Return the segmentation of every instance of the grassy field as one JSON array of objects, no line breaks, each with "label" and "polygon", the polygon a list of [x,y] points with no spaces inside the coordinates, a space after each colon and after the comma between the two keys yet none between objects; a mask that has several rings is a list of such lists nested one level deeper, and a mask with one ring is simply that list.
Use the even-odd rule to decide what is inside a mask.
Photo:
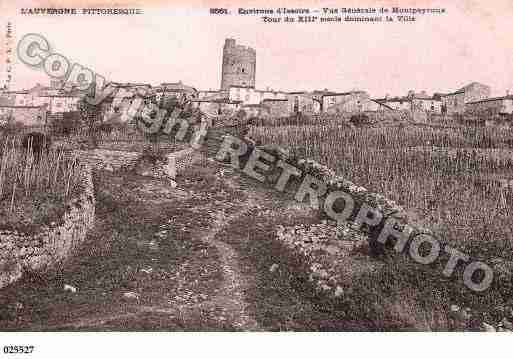
[{"label": "grassy field", "polygon": [[[262,144],[275,144],[289,149],[300,158],[311,158],[329,167],[356,184],[384,195],[420,215],[447,242],[471,256],[488,263],[500,260],[513,261],[513,185],[506,186],[513,178],[513,133],[512,129],[414,126],[415,125],[364,128],[352,128],[331,122],[321,126],[252,126],[249,135]],[[509,286],[502,286],[491,294],[482,295],[477,299],[486,307],[491,302],[506,303],[511,294]],[[444,289],[444,295],[452,295],[455,299],[474,301],[469,297],[455,292],[451,294]],[[397,270],[389,275],[390,280],[403,279]],[[423,274],[418,276],[425,282],[426,278]]]},{"label": "grassy field", "polygon": [[511,251],[513,241],[510,218],[513,201],[512,188],[504,186],[505,182],[513,179],[513,131],[507,130],[456,128],[448,129],[436,129],[428,127],[393,127],[353,129],[331,125],[318,126],[253,127],[249,135],[264,143],[277,144],[290,149],[299,157],[314,159],[352,181],[373,191],[379,192],[426,217],[433,226],[446,233],[446,237],[464,244],[476,240],[481,244],[480,250],[495,242],[496,254],[502,255],[505,250]]},{"label": "grassy field", "polygon": [[6,136],[0,142],[0,228],[27,231],[37,230],[40,225],[46,225],[60,218],[64,212],[65,202],[81,190],[81,183],[82,167],[77,159],[69,158],[61,151],[53,150],[37,152],[23,148],[20,136]]}]

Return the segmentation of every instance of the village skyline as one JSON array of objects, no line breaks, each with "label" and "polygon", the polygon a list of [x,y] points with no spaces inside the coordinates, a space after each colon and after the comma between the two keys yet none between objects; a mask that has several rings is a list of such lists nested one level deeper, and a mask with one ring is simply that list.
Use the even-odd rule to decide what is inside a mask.
[{"label": "village skyline", "polygon": [[[111,81],[159,84],[163,82],[182,81],[200,90],[219,89],[222,47],[225,38],[232,38],[257,50],[256,88],[286,91],[306,91],[327,89],[337,91],[363,90],[375,97],[406,95],[409,90],[449,93],[475,81],[490,85],[493,96],[502,96],[513,87],[513,68],[510,64],[513,44],[508,38],[490,41],[490,37],[502,33],[499,28],[509,24],[506,20],[513,12],[513,8],[505,7],[503,12],[490,19],[474,8],[466,9],[457,4],[448,8],[446,17],[424,19],[417,24],[369,25],[348,24],[328,25],[313,24],[303,27],[289,25],[272,28],[258,22],[256,18],[230,16],[230,22],[208,15],[207,9],[169,10],[162,8],[145,9],[145,14],[121,18],[105,17],[62,17],[57,21],[51,16],[21,16],[13,7],[1,21],[3,29],[7,20],[13,22],[15,42],[28,32],[42,33],[49,39],[54,50],[91,69]],[[12,89],[28,89],[37,83],[48,84],[49,80],[44,74],[17,63],[14,67]],[[77,34],[71,37],[64,31],[72,22]],[[121,34],[113,30],[120,27],[128,29]],[[1,70],[3,81],[4,65],[3,58]],[[413,31],[404,31],[406,26],[410,26]]]}]

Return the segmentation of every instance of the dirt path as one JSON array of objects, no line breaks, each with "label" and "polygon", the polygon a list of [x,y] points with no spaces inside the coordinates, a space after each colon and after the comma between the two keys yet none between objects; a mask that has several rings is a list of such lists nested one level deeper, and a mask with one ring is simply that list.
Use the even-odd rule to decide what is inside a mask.
[{"label": "dirt path", "polygon": [[[245,285],[249,279],[242,275],[239,262],[238,255],[230,245],[216,238],[219,232],[223,231],[227,224],[244,213],[244,211],[225,219],[223,212],[216,212],[217,218],[210,229],[205,234],[201,233],[199,235],[200,239],[206,243],[212,245],[218,252],[223,276],[223,280],[220,287],[219,293],[214,300],[219,305],[223,307],[223,311],[229,319],[233,326],[240,330],[256,330],[260,329],[256,320],[249,315],[246,308],[248,307],[244,293]],[[247,211],[251,205],[250,203],[248,208],[242,209]]]},{"label": "dirt path", "polygon": [[[41,277],[28,277],[2,291],[2,302],[11,307],[21,304],[22,309],[7,318],[0,318],[0,328],[7,330],[209,330],[219,331],[300,330],[348,329],[336,312],[328,312],[293,265],[286,264],[287,254],[273,240],[275,223],[292,222],[304,223],[311,214],[306,213],[290,215],[283,207],[284,202],[227,167],[213,161],[191,167],[178,181],[178,188],[171,188],[168,182],[127,174],[101,172],[96,177],[98,207],[95,229],[76,256],[56,272]],[[62,290],[65,284],[76,286],[77,292],[73,293]],[[279,265],[277,272],[268,269]]]}]

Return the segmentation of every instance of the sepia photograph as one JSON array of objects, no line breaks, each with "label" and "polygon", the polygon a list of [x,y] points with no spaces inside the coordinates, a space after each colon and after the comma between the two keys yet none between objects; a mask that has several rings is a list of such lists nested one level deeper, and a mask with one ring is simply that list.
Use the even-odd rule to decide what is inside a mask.
[{"label": "sepia photograph", "polygon": [[403,354],[433,358],[422,346],[452,347],[455,355],[469,357],[490,346],[504,355],[513,328],[513,2],[509,0],[476,1],[396,0],[273,1],[267,0],[0,0],[0,332],[1,356],[19,358],[164,356],[171,352],[181,355],[230,357],[225,351],[237,349],[234,357],[339,355],[337,346],[348,346],[348,357],[371,349],[376,356],[401,347],[417,351]]}]

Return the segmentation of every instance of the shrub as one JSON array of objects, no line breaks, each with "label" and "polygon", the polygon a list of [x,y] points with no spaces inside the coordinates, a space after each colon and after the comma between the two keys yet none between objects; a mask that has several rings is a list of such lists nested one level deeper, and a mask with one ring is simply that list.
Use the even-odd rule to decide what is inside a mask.
[{"label": "shrub", "polygon": [[51,141],[50,137],[38,132],[33,132],[26,134],[23,138],[22,142],[22,146],[26,152],[31,151],[34,156],[38,156],[43,152],[48,152],[51,146]]},{"label": "shrub", "polygon": [[50,124],[53,134],[58,135],[68,136],[70,135],[80,128],[81,123],[80,122],[80,116],[79,112],[75,111],[76,112],[67,112],[63,114],[62,118],[54,118]]},{"label": "shrub", "polygon": [[351,116],[349,122],[356,126],[358,126],[370,124],[370,120],[368,116],[365,114],[356,114]]},{"label": "shrub", "polygon": [[[21,139],[17,137],[6,137],[0,146],[1,150],[0,159],[0,225],[10,224],[15,226],[37,222],[37,218],[45,218],[48,213],[44,208],[51,208],[62,207],[63,202],[81,187],[81,176],[82,168],[77,159],[67,159],[62,151],[48,150],[46,136],[39,134],[28,134],[25,138]],[[31,149],[42,148],[36,157]],[[32,147],[32,143],[36,143],[36,147]]]},{"label": "shrub", "polygon": [[17,121],[10,119],[6,124],[2,126],[2,132],[7,136],[13,136],[19,133],[25,127],[23,123],[19,121]]},{"label": "shrub", "polygon": [[[511,179],[513,164],[510,153],[513,130],[509,129],[488,127],[441,127],[409,125],[402,127],[396,126],[370,127],[348,129],[331,123],[324,123],[314,126],[252,127],[249,135],[263,143],[281,146],[304,158],[311,158],[334,169],[338,175],[371,191],[383,194],[417,217],[447,243],[473,258],[491,264],[495,261],[513,262],[512,250],[513,244],[511,210],[513,202],[513,190],[499,188],[497,179]],[[502,284],[499,291],[493,286],[484,296],[477,296],[467,290],[462,292],[463,285],[455,286],[453,281],[446,283],[438,267],[433,273],[432,281],[446,287],[451,294],[447,296],[447,302],[459,303],[477,301],[485,308],[493,304],[493,300],[511,300],[511,270],[504,271],[509,284]],[[299,168],[305,173],[322,175],[324,171],[321,167],[308,165],[308,161],[302,161]],[[396,266],[402,269],[395,278],[414,272],[401,263]],[[423,285],[424,280],[413,280],[412,287]],[[398,257],[389,260],[394,264]],[[375,247],[377,253],[383,249]]]},{"label": "shrub", "polygon": [[139,161],[144,162],[148,162],[152,164],[153,165],[157,165],[157,164],[162,162],[166,162],[167,160],[165,153],[160,149],[156,146],[151,146],[144,148],[141,155]]}]

